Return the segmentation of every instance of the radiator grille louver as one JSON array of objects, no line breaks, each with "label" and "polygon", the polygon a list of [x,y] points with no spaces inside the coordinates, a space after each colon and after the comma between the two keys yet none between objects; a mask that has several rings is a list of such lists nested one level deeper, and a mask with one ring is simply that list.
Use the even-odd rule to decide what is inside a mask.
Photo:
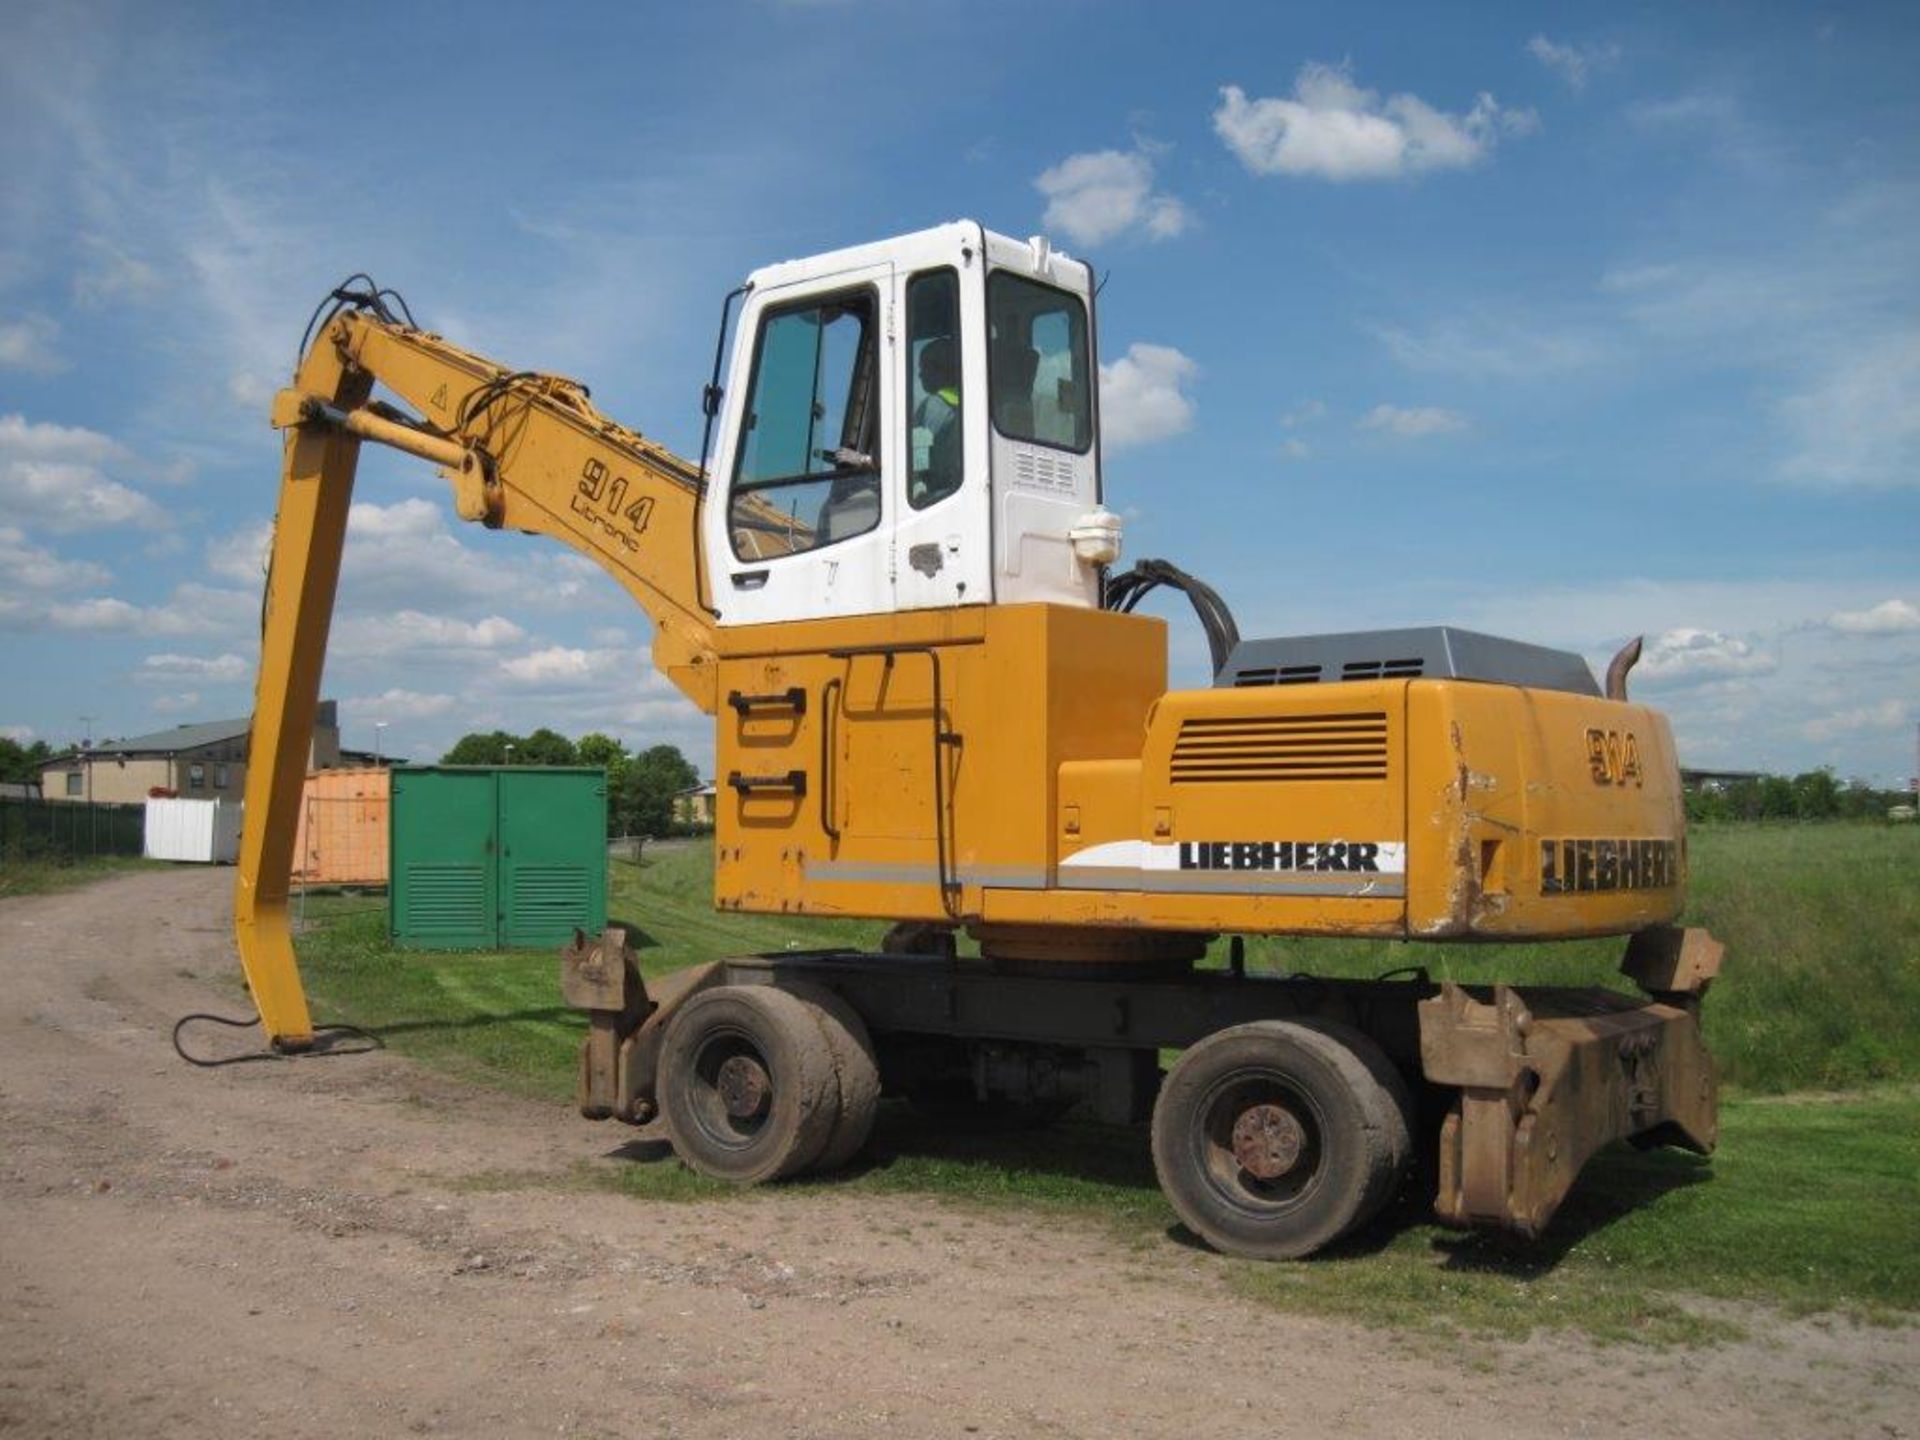
[{"label": "radiator grille louver", "polygon": [[417,864],[407,867],[408,905],[413,929],[424,935],[449,935],[492,930],[493,918],[486,910],[486,876],[482,867],[475,865],[439,865]]},{"label": "radiator grille louver", "polygon": [[1384,780],[1388,772],[1387,718],[1384,712],[1353,712],[1337,714],[1263,717],[1195,717],[1183,722],[1172,754],[1171,777],[1174,784]]},{"label": "radiator grille louver", "polygon": [[588,878],[579,866],[527,866],[516,867],[511,873],[511,909],[508,922],[515,932],[543,932],[585,925],[589,907]]}]

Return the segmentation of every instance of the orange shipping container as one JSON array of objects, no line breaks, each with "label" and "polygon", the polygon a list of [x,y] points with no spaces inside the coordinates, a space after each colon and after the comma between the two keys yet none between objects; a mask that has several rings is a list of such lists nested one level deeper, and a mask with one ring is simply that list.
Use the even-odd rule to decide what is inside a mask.
[{"label": "orange shipping container", "polygon": [[389,772],[384,767],[316,771],[307,776],[297,835],[292,880],[310,886],[385,886],[389,879]]}]

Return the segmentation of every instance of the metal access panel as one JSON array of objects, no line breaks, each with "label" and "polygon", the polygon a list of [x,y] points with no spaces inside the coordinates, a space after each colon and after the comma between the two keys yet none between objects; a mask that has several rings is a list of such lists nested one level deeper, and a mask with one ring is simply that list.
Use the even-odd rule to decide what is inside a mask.
[{"label": "metal access panel", "polygon": [[607,795],[602,770],[504,769],[498,772],[500,943],[507,947],[549,947],[567,943],[577,929],[596,935],[606,924],[606,847]]},{"label": "metal access panel", "polygon": [[606,801],[604,773],[596,769],[449,766],[395,769],[391,783],[391,834],[390,935],[401,947],[436,950],[473,950],[558,945],[579,928],[595,933],[604,928],[606,912]]}]

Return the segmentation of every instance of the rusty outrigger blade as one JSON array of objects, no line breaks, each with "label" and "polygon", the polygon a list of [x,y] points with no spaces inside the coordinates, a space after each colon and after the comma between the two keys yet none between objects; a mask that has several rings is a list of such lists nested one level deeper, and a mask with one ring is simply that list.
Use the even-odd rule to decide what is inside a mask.
[{"label": "rusty outrigger blade", "polygon": [[1698,1002],[1719,968],[1723,948],[1702,930],[1662,930],[1635,937],[1621,968],[1650,994],[1645,1001],[1604,989],[1521,988],[1498,985],[1478,995],[1450,981],[1418,1007],[1423,1068],[1429,1081],[1460,1090],[1442,1127],[1436,1213],[1445,1223],[1499,1226],[1533,1237],[1543,1231],[1592,1154],[1615,1140],[1672,1143],[1705,1155],[1717,1141],[1717,1073],[1701,1034]]}]

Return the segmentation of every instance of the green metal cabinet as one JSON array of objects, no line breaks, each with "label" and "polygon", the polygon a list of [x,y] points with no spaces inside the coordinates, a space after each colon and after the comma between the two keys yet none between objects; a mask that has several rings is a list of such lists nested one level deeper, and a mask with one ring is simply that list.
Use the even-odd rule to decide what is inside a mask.
[{"label": "green metal cabinet", "polygon": [[390,929],[394,942],[408,948],[443,950],[546,947],[566,943],[576,928],[598,934],[606,922],[606,785],[601,769],[441,766],[398,768],[392,771]]}]

